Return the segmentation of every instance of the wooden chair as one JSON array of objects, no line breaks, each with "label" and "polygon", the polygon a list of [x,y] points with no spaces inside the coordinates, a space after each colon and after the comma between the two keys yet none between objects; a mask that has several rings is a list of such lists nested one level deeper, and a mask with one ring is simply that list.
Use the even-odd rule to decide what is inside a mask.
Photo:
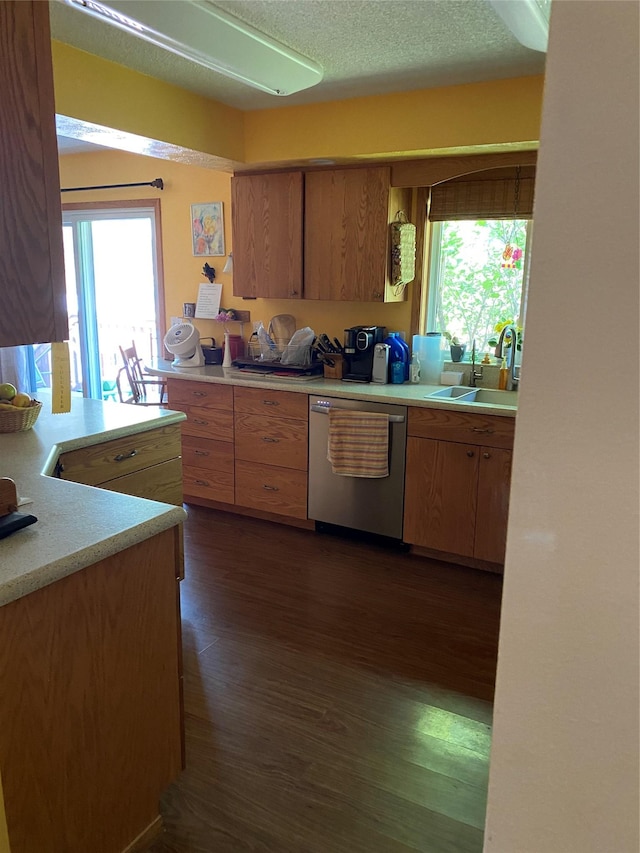
[{"label": "wooden chair", "polygon": [[[116,381],[120,402],[141,405],[165,405],[166,387],[166,380],[161,378],[153,378],[143,373],[143,363],[137,353],[134,341],[128,348],[119,347],[123,362],[123,367],[119,370]],[[129,395],[125,397],[122,386],[124,376],[127,379],[130,391]],[[148,394],[148,389],[156,389]]]}]

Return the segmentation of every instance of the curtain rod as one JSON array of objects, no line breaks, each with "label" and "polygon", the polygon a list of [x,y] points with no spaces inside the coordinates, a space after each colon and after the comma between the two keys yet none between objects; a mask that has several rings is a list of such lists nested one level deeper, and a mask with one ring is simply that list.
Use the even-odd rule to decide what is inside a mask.
[{"label": "curtain rod", "polygon": [[61,188],[60,193],[70,192],[119,188],[146,186],[154,187],[163,190],[164,188],[163,178],[156,178],[155,180],[150,182],[130,183],[83,187]]}]

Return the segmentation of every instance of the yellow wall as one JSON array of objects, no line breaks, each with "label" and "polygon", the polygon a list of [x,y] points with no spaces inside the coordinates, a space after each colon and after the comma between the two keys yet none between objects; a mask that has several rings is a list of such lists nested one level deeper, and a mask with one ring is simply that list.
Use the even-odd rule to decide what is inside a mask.
[{"label": "yellow wall", "polygon": [[386,157],[398,154],[417,156],[487,146],[493,148],[511,147],[536,148],[538,141],[544,77],[537,76],[350,99],[342,101],[250,112],[245,115],[245,149],[247,162],[275,161],[293,158],[342,157]]},{"label": "yellow wall", "polygon": [[191,93],[58,42],[52,42],[56,108],[60,115],[232,160],[259,163],[319,157],[363,157],[386,156],[396,153],[442,153],[482,146],[494,149],[538,146],[543,76],[518,78],[294,107],[278,106],[271,109],[245,113]]},{"label": "yellow wall", "polygon": [[[343,338],[343,328],[359,324],[375,324],[409,332],[410,302],[388,305],[353,303],[331,303],[302,300],[243,300],[232,296],[232,276],[222,272],[226,257],[201,258],[192,256],[190,229],[190,205],[197,202],[223,201],[226,253],[232,251],[230,192],[230,174],[117,151],[66,155],[60,158],[61,183],[63,187],[147,181],[162,176],[166,188],[160,192],[152,188],[137,188],[63,194],[63,202],[85,202],[160,198],[161,205],[166,317],[181,316],[183,301],[196,301],[198,284],[206,280],[201,272],[205,261],[216,269],[216,280],[223,285],[222,306],[250,310],[252,321],[262,320],[265,325],[277,313],[291,313],[296,317],[298,328],[308,325],[316,331]],[[222,337],[222,326],[212,321],[198,320],[196,324],[202,336]],[[248,326],[244,331],[247,338],[251,330]]]},{"label": "yellow wall", "polygon": [[148,138],[238,161],[244,160],[244,119],[241,111],[195,94],[56,41],[52,42],[56,112],[61,115],[109,128],[113,128]]}]

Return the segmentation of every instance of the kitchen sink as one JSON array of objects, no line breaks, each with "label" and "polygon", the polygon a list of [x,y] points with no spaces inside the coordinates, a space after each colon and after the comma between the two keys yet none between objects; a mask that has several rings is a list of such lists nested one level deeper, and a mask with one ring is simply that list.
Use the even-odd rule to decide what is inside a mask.
[{"label": "kitchen sink", "polygon": [[456,398],[465,395],[465,396],[477,390],[466,386],[448,386],[431,393],[426,397],[451,398]]},{"label": "kitchen sink", "polygon": [[426,398],[443,398],[463,403],[471,403],[491,405],[517,406],[517,392],[493,389],[473,388],[465,386],[448,386],[426,395]]}]

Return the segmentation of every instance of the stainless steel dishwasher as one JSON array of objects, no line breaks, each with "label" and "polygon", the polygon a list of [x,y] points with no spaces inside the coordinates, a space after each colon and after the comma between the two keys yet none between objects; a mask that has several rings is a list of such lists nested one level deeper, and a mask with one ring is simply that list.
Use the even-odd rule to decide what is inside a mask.
[{"label": "stainless steel dishwasher", "polygon": [[[403,524],[404,480],[407,420],[407,406],[333,398],[310,396],[309,437],[308,517],[314,520],[402,540]],[[327,458],[329,423],[328,411],[332,408],[340,408],[355,411],[384,413],[389,415],[389,477],[376,479],[335,475]]]}]

